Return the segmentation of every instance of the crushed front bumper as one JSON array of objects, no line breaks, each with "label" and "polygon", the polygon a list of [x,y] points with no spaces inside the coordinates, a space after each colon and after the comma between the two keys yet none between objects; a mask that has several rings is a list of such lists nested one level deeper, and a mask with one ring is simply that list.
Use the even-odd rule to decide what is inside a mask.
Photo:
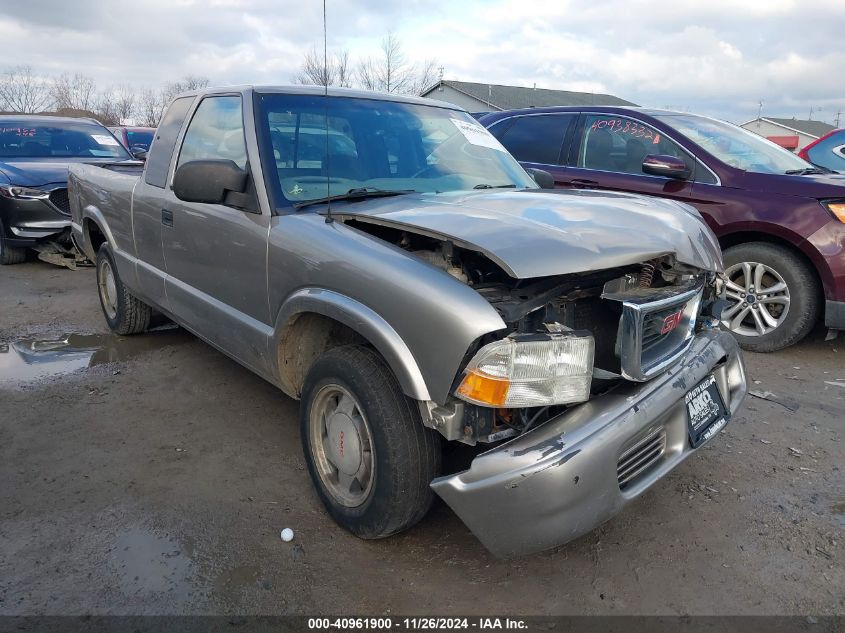
[{"label": "crushed front bumper", "polygon": [[[431,485],[489,550],[500,557],[531,553],[559,545],[581,536],[608,520],[696,450],[691,448],[688,436],[685,394],[712,373],[728,411],[735,414],[747,392],[745,369],[738,346],[731,334],[715,331],[697,334],[682,361],[647,383],[623,383],[615,389],[571,409],[535,429],[475,458],[467,471],[434,480]],[[622,457],[656,437],[662,438],[662,453],[634,478],[620,488],[617,471]]]}]

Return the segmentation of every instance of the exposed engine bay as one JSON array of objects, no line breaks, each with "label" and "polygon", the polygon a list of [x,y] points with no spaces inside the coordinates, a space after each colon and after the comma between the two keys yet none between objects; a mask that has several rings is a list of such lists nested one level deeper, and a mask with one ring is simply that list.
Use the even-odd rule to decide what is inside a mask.
[{"label": "exposed engine bay", "polygon": [[[493,332],[481,337],[468,352],[467,361],[484,345],[507,336],[570,332],[589,332],[595,341],[593,380],[589,390],[591,396],[606,392],[623,380],[623,304],[629,297],[642,302],[668,300],[692,287],[704,288],[700,301],[695,304],[692,317],[696,327],[716,327],[722,304],[716,293],[716,275],[681,263],[671,254],[621,267],[531,279],[516,279],[510,276],[492,259],[466,245],[347,215],[342,222],[401,248],[471,287],[489,302],[507,325],[506,331]],[[470,444],[496,442],[524,433],[562,412],[570,405],[518,408],[492,408],[472,405],[453,396],[444,406],[429,402],[420,404],[424,422],[440,431],[446,438]],[[674,318],[676,313],[659,314],[661,319]],[[650,334],[652,341],[660,332]],[[456,376],[455,388],[462,376]]]}]

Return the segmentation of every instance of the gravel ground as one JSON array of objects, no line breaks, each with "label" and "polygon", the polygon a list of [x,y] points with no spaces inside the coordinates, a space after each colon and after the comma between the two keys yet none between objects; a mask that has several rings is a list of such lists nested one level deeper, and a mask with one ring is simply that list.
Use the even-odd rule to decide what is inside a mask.
[{"label": "gravel ground", "polygon": [[[401,535],[378,542],[362,542],[339,529],[325,514],[309,482],[298,439],[297,403],[229,359],[178,328],[122,339],[109,335],[96,298],[93,269],[70,271],[35,262],[0,269],[0,614],[347,614],[845,614],[845,441],[844,340],[824,342],[821,330],[799,347],[771,355],[746,354],[754,389],[769,399],[752,397],[723,433],[616,518],[585,537],[550,552],[503,562],[489,555],[444,504],[438,504],[421,524]],[[75,355],[46,342],[58,340],[87,351]],[[278,533],[286,526],[296,530],[292,543],[282,543]]]}]

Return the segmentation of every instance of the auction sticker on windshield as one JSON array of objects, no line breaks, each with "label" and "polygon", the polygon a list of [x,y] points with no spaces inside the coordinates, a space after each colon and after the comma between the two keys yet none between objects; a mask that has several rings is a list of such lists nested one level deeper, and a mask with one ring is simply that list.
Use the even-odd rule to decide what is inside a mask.
[{"label": "auction sticker on windshield", "polygon": [[103,145],[115,145],[113,146],[119,145],[118,141],[114,138],[106,135],[93,134],[92,137],[98,144]]},{"label": "auction sticker on windshield", "polygon": [[729,416],[721,396],[714,376],[711,375],[686,394],[685,401],[688,414],[688,428],[690,441],[693,448],[697,447],[709,439],[725,426],[728,420]]},{"label": "auction sticker on windshield", "polygon": [[469,143],[494,149],[503,152],[508,152],[495,137],[483,127],[466,121],[452,118],[451,121],[463,135]]}]

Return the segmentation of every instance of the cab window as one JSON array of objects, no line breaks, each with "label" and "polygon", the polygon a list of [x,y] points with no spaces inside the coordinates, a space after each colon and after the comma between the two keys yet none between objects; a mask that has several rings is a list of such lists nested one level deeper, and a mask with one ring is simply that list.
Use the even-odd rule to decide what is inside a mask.
[{"label": "cab window", "polygon": [[176,168],[188,161],[210,159],[228,159],[244,169],[247,161],[243,124],[241,100],[240,96],[206,97],[198,107],[185,134]]},{"label": "cab window", "polygon": [[532,115],[516,117],[512,124],[499,136],[500,141],[518,161],[552,165],[560,165],[560,155],[565,136],[569,126],[577,117],[577,113],[562,113],[560,114]]},{"label": "cab window", "polygon": [[650,126],[626,117],[611,115],[586,115],[584,129],[579,150],[577,166],[583,168],[632,174],[643,175],[642,166],[643,159],[650,154],[668,155],[680,158],[689,164],[691,159],[678,145]]}]

